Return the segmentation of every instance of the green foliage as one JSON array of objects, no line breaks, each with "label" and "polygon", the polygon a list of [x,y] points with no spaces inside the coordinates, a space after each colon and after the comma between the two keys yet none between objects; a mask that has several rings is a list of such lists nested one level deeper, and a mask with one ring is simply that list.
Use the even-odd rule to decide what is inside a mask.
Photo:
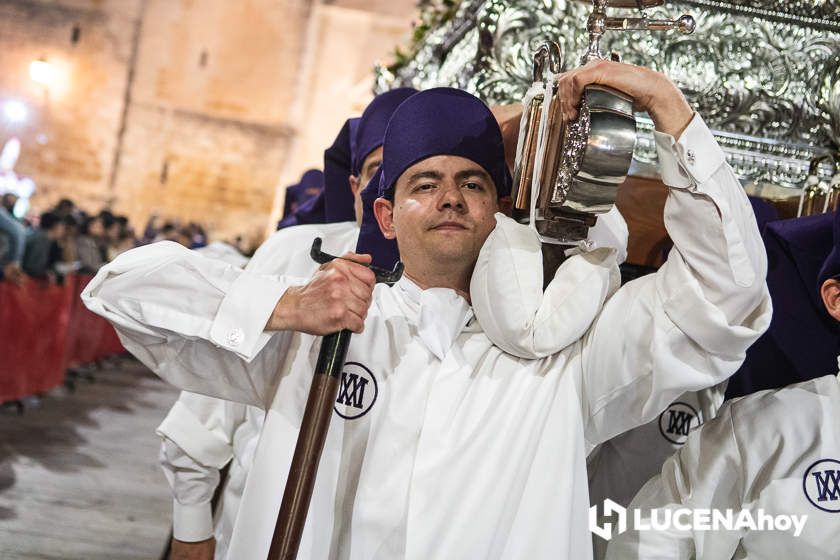
[{"label": "green foliage", "polygon": [[412,60],[430,32],[448,23],[455,16],[461,0],[419,0],[418,5],[418,16],[412,24],[412,32],[410,38],[410,43],[404,51],[399,45],[394,50],[394,62],[387,68],[389,72],[396,73]]}]

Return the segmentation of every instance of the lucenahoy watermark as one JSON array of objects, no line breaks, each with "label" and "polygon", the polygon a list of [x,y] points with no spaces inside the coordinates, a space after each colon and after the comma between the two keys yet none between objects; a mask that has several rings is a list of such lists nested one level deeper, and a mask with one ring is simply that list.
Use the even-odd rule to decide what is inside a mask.
[{"label": "lucenahoy watermark", "polygon": [[591,532],[606,540],[611,538],[628,530],[641,531],[717,531],[722,530],[739,531],[743,530],[758,531],[792,531],[795,537],[800,536],[807,521],[808,515],[769,515],[761,508],[754,512],[749,510],[715,509],[668,508],[652,509],[647,511],[639,509],[632,510],[632,526],[628,526],[628,509],[607,498],[604,503],[604,516],[617,516],[615,527],[609,522],[599,523],[597,506],[592,506],[589,511],[589,524]]}]

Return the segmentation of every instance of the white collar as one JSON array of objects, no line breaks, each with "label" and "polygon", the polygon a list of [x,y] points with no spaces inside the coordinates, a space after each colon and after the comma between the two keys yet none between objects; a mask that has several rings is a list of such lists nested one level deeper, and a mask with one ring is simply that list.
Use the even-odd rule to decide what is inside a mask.
[{"label": "white collar", "polygon": [[473,317],[472,309],[467,301],[452,288],[431,288],[423,290],[415,283],[404,275],[395,285],[408,302],[418,311],[417,322],[418,335],[427,347],[439,360],[443,360],[457,337]]}]

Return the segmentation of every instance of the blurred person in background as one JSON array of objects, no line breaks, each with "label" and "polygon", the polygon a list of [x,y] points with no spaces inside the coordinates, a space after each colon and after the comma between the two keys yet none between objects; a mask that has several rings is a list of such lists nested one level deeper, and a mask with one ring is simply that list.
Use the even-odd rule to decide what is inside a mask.
[{"label": "blurred person in background", "polygon": [[154,241],[158,232],[157,224],[159,217],[157,213],[153,211],[150,215],[143,231],[143,234],[139,241],[139,244],[144,245]]},{"label": "blurred person in background", "polygon": [[78,215],[78,209],[73,201],[67,198],[62,198],[58,203],[54,209],[53,212],[61,218],[63,219],[67,216],[74,216]]},{"label": "blurred person in background", "polygon": [[65,235],[65,225],[63,220],[56,214],[52,212],[46,212],[41,215],[38,227],[31,230],[27,236],[22,268],[27,275],[37,278],[55,281],[57,277],[55,266],[62,260],[62,251],[59,242]]},{"label": "blurred person in background", "polygon": [[184,227],[175,229],[173,234],[170,240],[174,241],[188,248],[192,248],[192,229],[188,227]]},{"label": "blurred person in background", "polygon": [[187,228],[189,230],[190,240],[190,248],[195,249],[204,247],[208,245],[208,241],[206,233],[203,227],[199,224],[191,221]]},{"label": "blurred person in background", "polygon": [[62,262],[67,263],[74,263],[77,269],[79,265],[77,246],[77,239],[80,229],[78,219],[72,214],[68,214],[63,216],[62,220],[65,226],[65,236],[58,242],[62,252]]},{"label": "blurred person in background", "polygon": [[114,221],[107,230],[108,248],[108,261],[112,260],[125,251],[132,248],[136,245],[133,231],[130,226],[127,217],[123,216],[114,216]]},{"label": "blurred person in background", "polygon": [[14,208],[17,203],[18,199],[18,195],[16,193],[8,192],[2,195],[2,206],[9,214],[14,215]]},{"label": "blurred person in background", "polygon": [[93,217],[88,217],[83,223],[76,238],[76,255],[80,264],[80,271],[87,273],[95,273],[107,262],[107,246],[106,229],[101,215]]},{"label": "blurred person in background", "polygon": [[[3,191],[2,207],[0,211],[0,279],[19,285],[23,283],[24,275],[21,265],[25,250],[26,238],[26,231],[24,226],[17,220],[6,206],[7,202],[16,199],[16,195]],[[14,208],[14,201],[10,205]]]},{"label": "blurred person in background", "polygon": [[154,239],[156,241],[160,241],[165,240],[178,242],[179,233],[178,229],[175,224],[171,222],[166,222],[162,227]]},{"label": "blurred person in background", "polygon": [[117,219],[122,223],[119,239],[117,241],[115,247],[115,256],[137,246],[137,241],[135,233],[127,218],[123,216],[119,216]]}]

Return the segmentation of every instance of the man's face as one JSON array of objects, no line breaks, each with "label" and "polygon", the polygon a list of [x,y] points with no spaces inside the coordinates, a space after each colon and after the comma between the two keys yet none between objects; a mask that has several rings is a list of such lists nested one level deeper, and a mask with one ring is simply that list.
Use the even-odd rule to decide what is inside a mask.
[{"label": "man's face", "polygon": [[91,222],[89,226],[88,231],[91,236],[102,237],[105,233],[105,229],[100,219],[96,218]]},{"label": "man's face", "polygon": [[6,193],[8,194],[3,195],[2,202],[3,206],[10,212],[12,212],[17,202],[18,198],[15,194]]},{"label": "man's face", "polygon": [[106,234],[109,239],[114,241],[118,240],[121,229],[120,224],[115,222],[110,226],[106,229]]},{"label": "man's face", "polygon": [[495,226],[494,214],[498,209],[496,187],[486,171],[471,160],[455,156],[434,156],[419,162],[408,168],[397,180],[394,198],[389,213],[385,205],[376,214],[385,237],[397,239],[401,257],[409,271],[424,267],[433,267],[438,270],[455,269],[474,266],[483,243]]},{"label": "man's face", "polygon": [[350,184],[354,199],[354,206],[357,223],[361,223],[363,210],[361,197],[361,193],[370,181],[381,165],[383,148],[380,146],[371,152],[365,159],[362,164],[360,172],[358,176],[350,176]]},{"label": "man's face", "polygon": [[66,234],[66,227],[63,222],[59,222],[52,227],[47,233],[47,237],[52,240],[58,240],[64,238]]}]

